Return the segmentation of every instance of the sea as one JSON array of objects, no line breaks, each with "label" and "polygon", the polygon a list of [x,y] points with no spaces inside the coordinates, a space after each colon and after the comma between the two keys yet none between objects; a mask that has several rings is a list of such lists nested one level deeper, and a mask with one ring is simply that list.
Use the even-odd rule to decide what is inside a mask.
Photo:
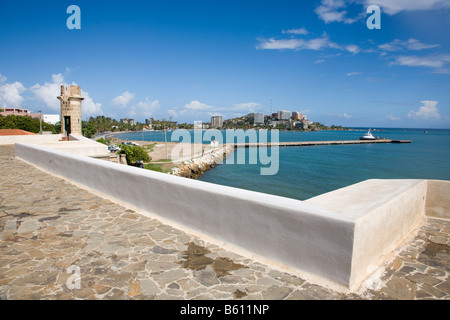
[{"label": "sea", "polygon": [[[228,159],[205,173],[199,180],[216,184],[224,185],[296,199],[303,200],[369,179],[429,179],[450,180],[450,129],[414,129],[392,128],[372,128],[373,135],[395,140],[411,140],[411,143],[394,143],[289,147],[279,147],[278,152],[278,171],[272,175],[261,175],[261,168],[269,166],[261,163],[251,164],[247,160],[244,164],[238,159],[249,159],[249,149],[240,148],[228,156],[235,159]],[[323,141],[358,140],[369,128],[352,128],[347,131],[279,131],[279,142],[298,141]],[[121,133],[115,136],[123,140],[142,141],[164,141],[164,132],[160,131]],[[172,141],[172,131],[166,133],[166,141]],[[271,131],[266,131],[270,141]],[[193,129],[190,133],[193,141]],[[202,143],[210,143],[209,139]]]}]

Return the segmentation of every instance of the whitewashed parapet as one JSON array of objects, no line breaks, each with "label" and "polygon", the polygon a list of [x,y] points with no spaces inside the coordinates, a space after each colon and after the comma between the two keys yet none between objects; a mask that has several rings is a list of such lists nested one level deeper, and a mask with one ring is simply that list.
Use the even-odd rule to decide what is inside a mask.
[{"label": "whitewashed parapet", "polygon": [[90,158],[34,145],[16,144],[16,156],[39,167],[101,193],[112,199],[128,204],[217,240],[243,249],[256,257],[261,257],[335,284],[348,286],[350,280],[354,225],[351,220],[327,210],[318,208],[297,200],[234,188],[174,176],[152,171]]}]

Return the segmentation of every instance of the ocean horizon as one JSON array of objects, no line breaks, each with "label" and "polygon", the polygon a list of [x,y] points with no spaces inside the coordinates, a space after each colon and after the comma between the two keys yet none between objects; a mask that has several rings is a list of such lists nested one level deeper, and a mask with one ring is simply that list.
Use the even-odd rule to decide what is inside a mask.
[{"label": "ocean horizon", "polygon": [[[450,129],[404,128],[371,128],[375,136],[383,137],[388,139],[411,140],[413,143],[401,144],[390,144],[327,145],[321,146],[295,147],[279,147],[279,171],[274,175],[260,175],[260,167],[267,167],[260,164],[237,164],[238,157],[244,153],[247,160],[249,149],[240,148],[228,156],[235,158],[234,164],[227,163],[227,161],[206,172],[199,180],[212,183],[272,194],[295,199],[303,200],[369,179],[427,179],[450,180],[450,148],[446,147],[450,144]],[[302,141],[358,140],[362,133],[370,128],[354,127],[341,131],[279,131],[279,142]],[[121,133],[114,136],[123,140],[144,141],[164,141],[164,133],[159,131]],[[171,132],[167,132],[167,141],[171,141]],[[194,130],[190,130],[192,136]]]}]

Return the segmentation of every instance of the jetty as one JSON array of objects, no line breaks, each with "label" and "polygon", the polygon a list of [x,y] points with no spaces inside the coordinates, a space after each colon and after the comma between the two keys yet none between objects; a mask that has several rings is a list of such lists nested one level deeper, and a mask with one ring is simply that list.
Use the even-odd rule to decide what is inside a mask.
[{"label": "jetty", "polygon": [[411,140],[403,140],[381,139],[377,139],[375,140],[352,140],[330,141],[305,141],[283,142],[278,142],[256,143],[238,143],[234,144],[234,148],[238,148],[242,147],[246,148],[255,147],[270,147],[274,146],[283,147],[296,147],[307,146],[330,145],[341,145],[358,144],[381,143],[411,143]]}]

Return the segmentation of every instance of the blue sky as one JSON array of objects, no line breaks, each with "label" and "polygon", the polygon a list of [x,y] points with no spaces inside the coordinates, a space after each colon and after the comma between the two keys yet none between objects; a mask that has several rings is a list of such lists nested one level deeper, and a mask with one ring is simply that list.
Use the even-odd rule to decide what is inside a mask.
[{"label": "blue sky", "polygon": [[[115,118],[130,117],[142,122],[149,117],[172,119],[180,122],[209,121],[212,114],[229,118],[253,112],[271,113],[279,110],[302,111],[313,121],[344,126],[450,128],[450,0],[408,0],[234,1],[77,1],[17,1],[1,0],[0,5],[0,105],[27,107],[34,111],[41,110],[45,113],[59,113],[59,102],[56,98],[61,84],[79,84],[84,92],[83,119],[100,114]],[[81,30],[69,30],[65,24],[70,15],[65,10],[73,3],[81,8]],[[381,10],[381,29],[368,29],[366,7],[377,4]]]}]

